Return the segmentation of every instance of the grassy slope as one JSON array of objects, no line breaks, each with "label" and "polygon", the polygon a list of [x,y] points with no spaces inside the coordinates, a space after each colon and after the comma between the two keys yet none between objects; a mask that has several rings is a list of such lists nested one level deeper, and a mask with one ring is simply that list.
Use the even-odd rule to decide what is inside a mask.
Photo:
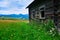
[{"label": "grassy slope", "polygon": [[27,21],[25,22],[18,21],[16,22],[11,21],[11,23],[9,20],[9,22],[5,20],[6,21],[2,21],[1,19],[0,24],[0,40],[59,40],[59,38],[54,36],[55,37],[53,37],[49,35],[48,36],[48,32],[47,34],[45,30],[42,26],[42,25],[39,26],[38,24],[38,26],[34,24],[33,25],[29,25]]}]

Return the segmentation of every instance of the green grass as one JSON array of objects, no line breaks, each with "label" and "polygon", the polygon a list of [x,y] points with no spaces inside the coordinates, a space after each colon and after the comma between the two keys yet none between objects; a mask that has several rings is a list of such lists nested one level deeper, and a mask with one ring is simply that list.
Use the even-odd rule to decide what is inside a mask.
[{"label": "green grass", "polygon": [[51,34],[50,33],[50,29],[51,31],[53,27],[54,29],[54,26],[52,22],[46,23],[48,24],[40,23],[38,25],[35,23],[36,24],[32,23],[31,24],[24,22],[0,22],[0,40],[59,40],[59,36],[60,37],[57,33],[56,30],[53,30]]}]

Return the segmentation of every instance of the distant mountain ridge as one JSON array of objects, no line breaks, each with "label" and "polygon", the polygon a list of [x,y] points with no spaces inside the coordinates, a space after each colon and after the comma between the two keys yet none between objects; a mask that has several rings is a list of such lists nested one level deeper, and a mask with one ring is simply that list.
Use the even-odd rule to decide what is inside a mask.
[{"label": "distant mountain ridge", "polygon": [[22,14],[16,15],[18,14],[12,14],[8,15],[0,14],[0,17],[7,17],[14,18],[25,19],[29,19],[29,15],[27,14]]}]

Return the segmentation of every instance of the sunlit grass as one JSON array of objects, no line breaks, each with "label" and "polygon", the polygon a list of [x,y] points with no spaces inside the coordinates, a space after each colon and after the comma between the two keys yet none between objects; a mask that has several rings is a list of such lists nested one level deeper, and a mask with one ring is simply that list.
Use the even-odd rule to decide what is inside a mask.
[{"label": "sunlit grass", "polygon": [[[1,20],[0,23],[0,40],[59,40],[59,36],[55,34],[53,37],[52,35],[57,32],[54,30],[51,35],[50,32],[50,31],[53,27],[54,29],[54,26],[52,22],[47,23],[49,24],[39,23],[41,24],[35,23],[28,23],[25,19],[25,21],[20,20],[22,21],[16,21],[16,23],[14,19],[14,22],[10,20],[6,21],[8,20]],[[10,23],[10,21],[11,21],[11,22]],[[38,24],[38,25],[37,26],[37,24]]]}]

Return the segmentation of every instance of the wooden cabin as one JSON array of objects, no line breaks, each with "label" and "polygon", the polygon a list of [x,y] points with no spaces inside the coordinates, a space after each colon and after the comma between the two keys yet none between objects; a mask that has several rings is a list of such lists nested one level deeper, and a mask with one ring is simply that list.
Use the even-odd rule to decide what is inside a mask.
[{"label": "wooden cabin", "polygon": [[40,21],[43,20],[43,21],[47,19],[51,19],[54,20],[55,26],[57,26],[58,29],[60,29],[60,0],[35,0],[26,8],[29,8],[29,18],[30,22],[32,20]]}]

